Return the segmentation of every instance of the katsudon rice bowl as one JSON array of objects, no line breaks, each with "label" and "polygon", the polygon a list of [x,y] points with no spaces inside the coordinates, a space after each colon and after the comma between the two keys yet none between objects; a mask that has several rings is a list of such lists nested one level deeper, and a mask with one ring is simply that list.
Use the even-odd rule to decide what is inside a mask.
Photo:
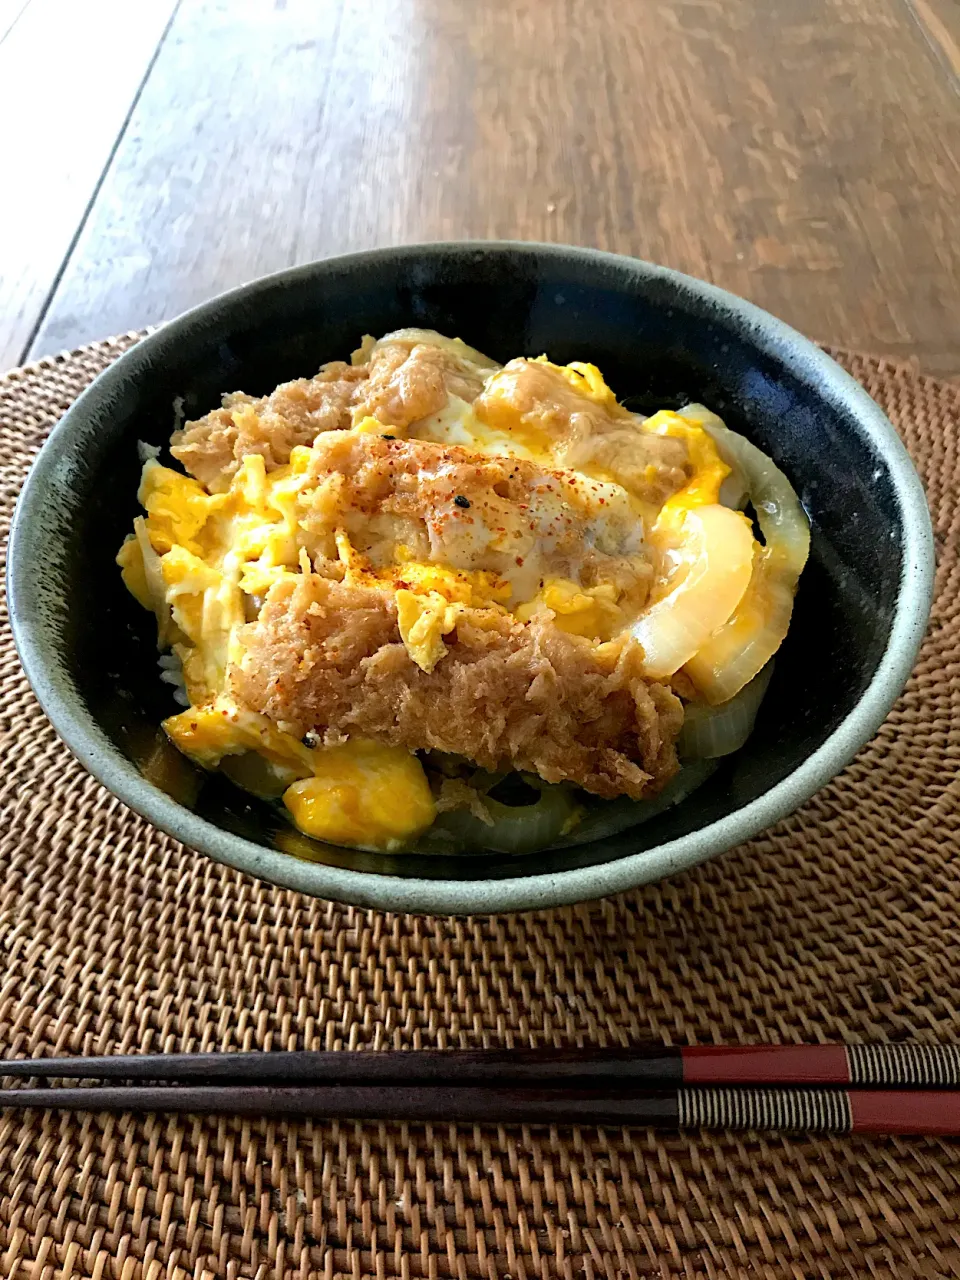
[{"label": "katsudon rice bowl", "polygon": [[[769,317],[707,286],[633,261],[540,246],[433,246],[330,261],[248,286],[166,326],[123,357],[68,414],[42,455],[19,507],[11,576],[15,628],[26,667],[53,721],[84,763],[144,814],[213,856],[281,883],[358,902],[425,910],[488,910],[588,898],[671,872],[741,840],[801,802],[871,736],[907,674],[929,603],[929,525],[911,466],[881,413],[827,357]],[[35,556],[69,558],[73,613],[17,583],[26,538]],[[36,540],[54,487],[65,479],[71,536]],[[54,637],[55,672],[37,645],[38,626]]]}]

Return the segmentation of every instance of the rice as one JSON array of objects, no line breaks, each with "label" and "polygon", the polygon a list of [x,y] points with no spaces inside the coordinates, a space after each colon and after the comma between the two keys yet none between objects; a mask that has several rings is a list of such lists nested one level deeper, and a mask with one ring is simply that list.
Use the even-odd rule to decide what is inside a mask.
[{"label": "rice", "polygon": [[172,686],[173,696],[178,705],[189,708],[190,704],[184,680],[180,658],[175,653],[171,652],[160,656],[157,663],[160,668],[160,681]]},{"label": "rice", "polygon": [[137,449],[140,462],[144,465],[147,461],[156,460],[159,456],[162,449],[158,446],[154,446],[142,441],[138,441],[137,445]]}]

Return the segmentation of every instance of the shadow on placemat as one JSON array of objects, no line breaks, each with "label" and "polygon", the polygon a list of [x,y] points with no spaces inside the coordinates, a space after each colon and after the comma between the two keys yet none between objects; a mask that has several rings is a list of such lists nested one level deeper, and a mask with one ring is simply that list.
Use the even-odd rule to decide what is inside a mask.
[{"label": "shadow on placemat", "polygon": [[[960,556],[960,389],[887,362],[839,353],[899,428],[927,484],[939,550],[938,589],[930,633],[909,686],[874,742],[804,809],[754,842],[676,879],[586,907],[472,920],[424,919],[336,906],[261,884],[189,852],[129,812],[75,764],[38,709],[18,665],[3,611],[0,635],[0,842],[2,846],[0,1048],[3,1056],[224,1049],[614,1043],[650,1037],[677,1040],[960,1039]],[[5,1114],[0,1121],[0,1246],[3,1274],[139,1277],[364,1275],[546,1277],[960,1274],[960,1144],[934,1140],[797,1140],[732,1136],[659,1138],[647,1131],[261,1122],[208,1118]],[[22,476],[48,429],[90,379],[136,339],[134,334],[19,370],[0,380],[0,519],[4,536]]]}]

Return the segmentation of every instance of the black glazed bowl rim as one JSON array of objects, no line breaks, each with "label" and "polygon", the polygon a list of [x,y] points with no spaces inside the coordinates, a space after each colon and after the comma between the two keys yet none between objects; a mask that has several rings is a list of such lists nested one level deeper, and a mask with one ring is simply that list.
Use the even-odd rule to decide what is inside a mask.
[{"label": "black glazed bowl rim", "polygon": [[[8,596],[14,639],[27,676],[48,718],[77,759],[112,793],[160,829],[218,861],[276,885],[355,905],[398,911],[462,915],[542,908],[595,899],[674,875],[748,839],[793,811],[840,771],[876,733],[910,674],[928,619],[933,583],[933,539],[928,508],[918,476],[892,425],[865,391],[825,353],[784,323],[728,292],[670,269],[599,251],[572,246],[505,241],[460,241],[388,248],[331,258],[263,277],[212,299],[156,329],[104,371],[74,403],[49,436],[27,478],[14,514],[9,544]],[[524,875],[495,879],[433,879],[400,877],[309,862],[263,847],[197,816],[147,780],[103,731],[56,660],[50,630],[44,626],[45,575],[32,572],[32,532],[42,524],[37,518],[60,484],[69,483],[83,422],[108,409],[115,392],[177,344],[183,331],[214,324],[220,312],[293,282],[352,266],[466,254],[526,254],[586,265],[600,276],[629,267],[638,281],[659,281],[681,297],[692,298],[744,331],[758,352],[776,359],[828,401],[842,405],[889,470],[902,519],[902,572],[888,642],[873,677],[848,715],[796,769],[751,802],[713,822],[665,843],[608,861],[561,871]]]}]

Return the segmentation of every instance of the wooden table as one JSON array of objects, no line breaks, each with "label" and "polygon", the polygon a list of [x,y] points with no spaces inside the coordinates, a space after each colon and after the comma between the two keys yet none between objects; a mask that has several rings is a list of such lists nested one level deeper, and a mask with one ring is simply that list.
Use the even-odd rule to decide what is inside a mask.
[{"label": "wooden table", "polygon": [[213,0],[0,0],[0,116],[5,162],[0,217],[0,366],[161,320],[250,277],[322,256],[379,244],[462,237],[513,237],[590,244],[670,264],[753,299],[817,339],[918,361],[928,372],[960,376],[960,7],[953,0]]}]

